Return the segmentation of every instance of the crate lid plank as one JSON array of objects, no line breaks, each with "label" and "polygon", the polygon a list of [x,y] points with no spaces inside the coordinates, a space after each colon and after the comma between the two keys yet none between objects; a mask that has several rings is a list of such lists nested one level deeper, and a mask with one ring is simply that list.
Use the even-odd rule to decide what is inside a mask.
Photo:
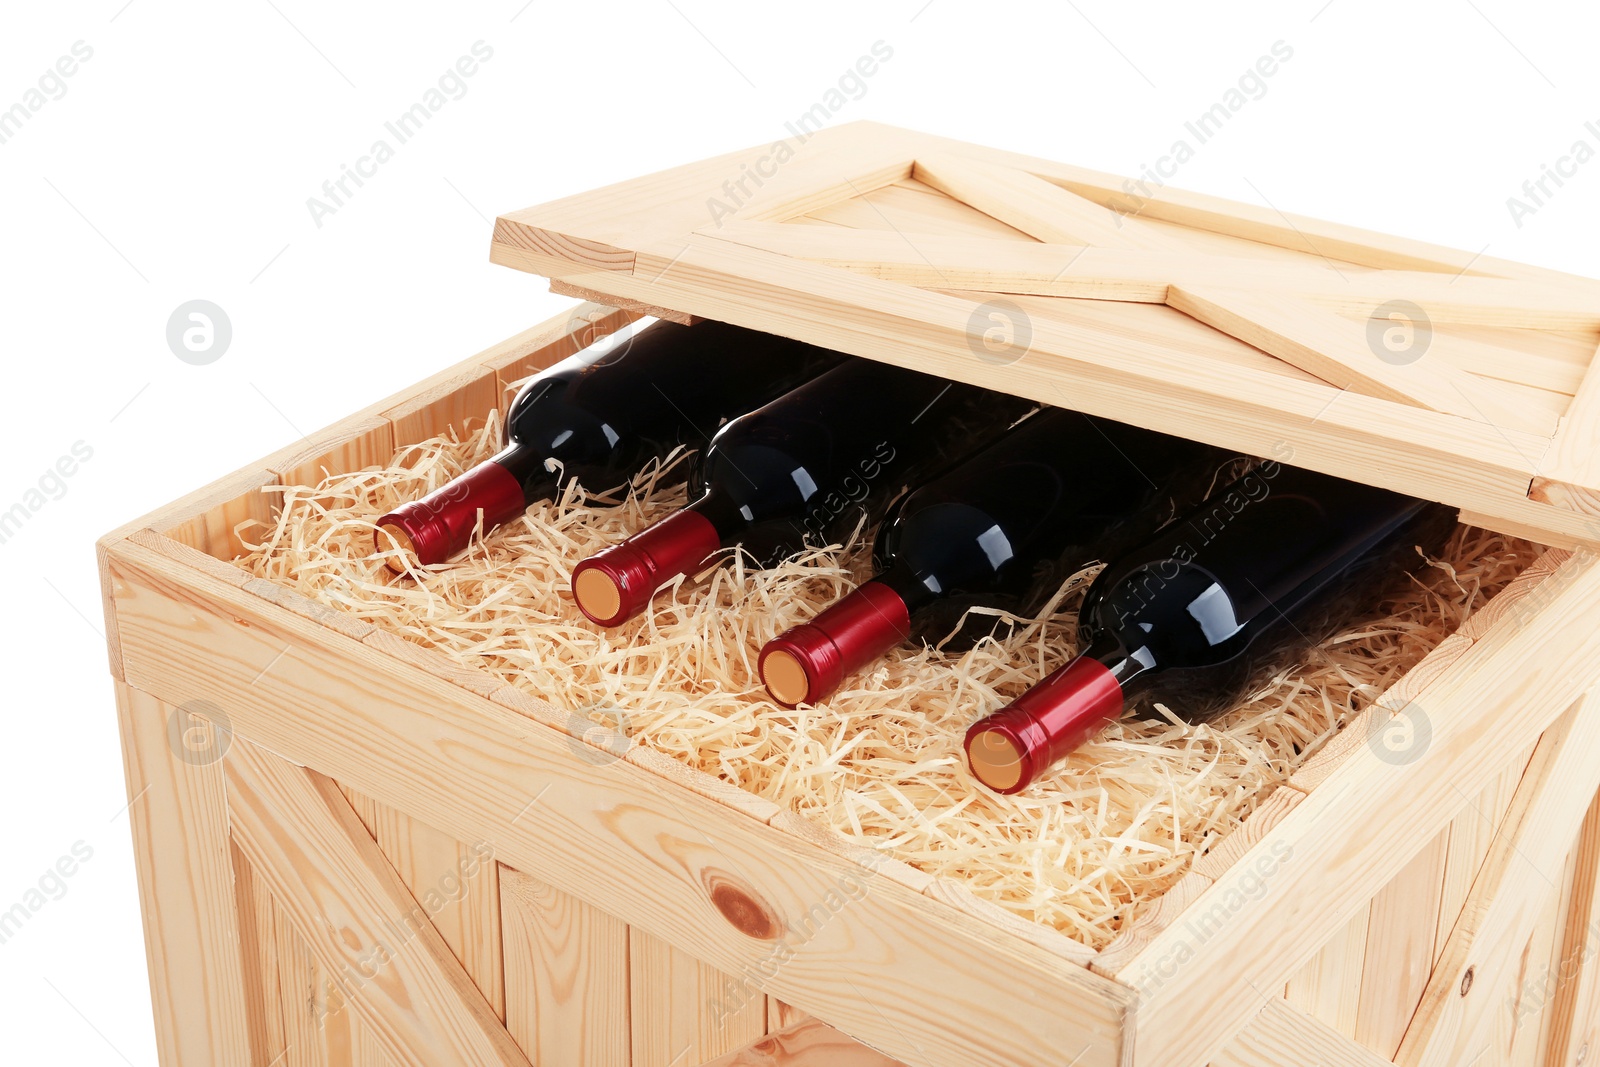
[{"label": "crate lid plank", "polygon": [[855,123],[799,135],[499,217],[490,257],[607,299],[729,321],[893,362],[1448,502],[1505,531],[1534,532],[1551,544],[1600,543],[1600,464],[1592,447],[1600,433],[1600,386],[1588,372],[1600,340],[1600,282],[1534,267],[871,123]]}]

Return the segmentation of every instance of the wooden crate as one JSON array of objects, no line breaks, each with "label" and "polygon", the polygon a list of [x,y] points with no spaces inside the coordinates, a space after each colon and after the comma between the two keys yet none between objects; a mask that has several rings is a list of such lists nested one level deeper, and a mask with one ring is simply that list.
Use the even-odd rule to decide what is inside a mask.
[{"label": "wooden crate", "polygon": [[[499,219],[493,258],[551,277],[553,288],[606,300],[518,336],[102,539],[100,559],[163,1064],[569,1064],[1018,1065],[1577,1064],[1599,1053],[1600,702],[1586,697],[1600,672],[1599,482],[1590,453],[1600,389],[1588,366],[1600,337],[1600,283],[1169,190],[1126,191],[1118,178],[862,123],[815,134],[776,161],[769,145]],[[644,312],[722,318],[1461,505],[1470,521],[1554,546],[1194,866],[1148,915],[1099,953],[645,748],[593,749],[558,709],[236,568],[236,522],[271,516],[273,487],[360,468],[492,409],[509,383]],[[1424,359],[1380,360],[1366,338],[1374,309],[1402,298],[1424,307],[1434,327]],[[1400,761],[1372,738],[1425,721],[1430,736]],[[1028,345],[984,347],[984,331],[1023,322]]]}]

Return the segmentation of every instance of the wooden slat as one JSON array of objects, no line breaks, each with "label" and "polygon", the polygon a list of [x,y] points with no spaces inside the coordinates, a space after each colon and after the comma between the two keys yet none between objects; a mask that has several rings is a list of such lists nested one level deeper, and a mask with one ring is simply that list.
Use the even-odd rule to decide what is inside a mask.
[{"label": "wooden slat", "polygon": [[1587,807],[1600,785],[1600,698],[1582,700],[1545,733],[1516,792],[1510,809],[1457,924],[1395,1060],[1406,1067],[1431,1067],[1469,1060],[1490,1044],[1508,980],[1514,980],[1526,944],[1549,893],[1559,891],[1555,880]]},{"label": "wooden slat", "polygon": [[1438,925],[1449,838],[1448,827],[1399,870],[1395,877],[1374,897],[1368,911],[1368,925],[1354,1039],[1386,1060],[1392,1060],[1422,997],[1433,969],[1435,933]]},{"label": "wooden slat", "polygon": [[249,1021],[252,1064],[269,1064],[282,1055],[285,1049],[280,1008],[275,949],[276,937],[273,921],[273,903],[269,893],[236,845],[230,845],[240,936],[244,994]]},{"label": "wooden slat", "polygon": [[[1507,428],[1548,436],[1555,431],[1555,417],[1535,406],[1506,395],[1506,391],[1437,358],[1430,360],[1426,352],[1413,363],[1396,363],[1385,360],[1370,346],[1366,325],[1308,305],[1271,300],[1238,290],[1171,288],[1168,305],[1313,374],[1331,385]],[[1433,343],[1444,344],[1449,340],[1440,338]]]},{"label": "wooden slat", "polygon": [[737,980],[656,937],[636,928],[629,930],[628,975],[630,990],[631,1067],[677,1067],[682,1064],[698,1064],[742,1047],[766,1032],[766,998],[754,980]]},{"label": "wooden slat", "polygon": [[225,757],[228,803],[235,840],[356,1015],[398,1062],[423,1067],[438,1062],[527,1066],[527,1060],[427,918],[426,906],[412,898],[334,783],[270,753],[238,737]]},{"label": "wooden slat", "polygon": [[1248,1026],[1210,1061],[1210,1067],[1285,1067],[1289,1065],[1314,1065],[1318,1067],[1392,1067],[1391,1061],[1377,1055],[1324,1024],[1298,1011],[1280,998],[1269,998]]},{"label": "wooden slat", "polygon": [[298,451],[273,459],[271,469],[278,474],[281,485],[317,486],[327,474],[342,474],[361,470],[371,466],[387,466],[393,457],[394,445],[392,424],[385,418],[369,416],[347,425],[341,425],[333,434],[320,434]]},{"label": "wooden slat", "polygon": [[115,686],[129,801],[127,815],[131,826],[159,1053],[162,1064],[186,1067],[249,1067],[251,1060],[252,1023],[246,1000],[237,897],[235,893],[221,763],[208,756],[226,748],[231,737],[210,720],[166,703],[121,682]]},{"label": "wooden slat", "polygon": [[[789,220],[788,224],[750,224],[765,225],[821,226],[836,233],[861,231],[869,235],[899,231],[908,234],[931,232],[946,235],[963,235],[985,238],[998,238],[1017,245],[1031,245],[1037,243],[1034,239],[997,219],[942,193],[907,179],[827,206]],[[731,222],[713,233],[745,223]]]},{"label": "wooden slat", "polygon": [[1108,248],[1138,248],[1182,252],[1188,249],[1136,219],[1125,218],[1025,171],[946,153],[920,153],[911,176],[917,180],[975,208],[1039,240],[1059,244],[1077,244]]},{"label": "wooden slat", "polygon": [[1369,921],[1371,909],[1369,905],[1360,908],[1345,926],[1312,957],[1286,984],[1285,1002],[1341,1034],[1354,1040],[1360,1004]]},{"label": "wooden slat", "polygon": [[1516,756],[1482,791],[1468,801],[1449,827],[1449,844],[1434,940],[1435,950],[1433,963],[1437,964],[1445,949],[1451,932],[1467,903],[1472,887],[1486,860],[1534,751],[1531,745]]},{"label": "wooden slat", "polygon": [[580,1064],[584,1067],[631,1067],[630,1052],[628,928],[623,922],[522,872],[502,866],[499,879],[502,908],[507,1027],[534,1064]]},{"label": "wooden slat", "polygon": [[[497,856],[734,976],[757,972],[776,952],[790,956],[764,989],[895,1055],[928,1067],[1014,1060],[1038,1062],[1067,1043],[1092,1046],[1078,1067],[1118,1064],[1132,992],[861,865],[691,792],[667,790],[654,775],[623,760],[598,768],[572,754],[568,736],[219,582],[182,570],[149,550],[125,544],[111,554],[129,678],[165,689],[204,684],[241,733],[464,841],[492,840]],[[820,904],[829,909],[829,921],[784,932]],[[1014,993],[1019,981],[1039,992],[1020,1002]],[[1013,1020],[1005,1029],[985,1025],[999,1016]]]},{"label": "wooden slat", "polygon": [[767,1033],[774,1033],[811,1018],[807,1013],[774,997],[767,997]]},{"label": "wooden slat", "polygon": [[905,1065],[854,1040],[817,1020],[809,1019],[796,1022],[753,1041],[747,1046],[704,1063],[702,1067],[905,1067]]},{"label": "wooden slat", "polygon": [[348,1033],[348,1005],[340,992],[328,982],[310,948],[296,930],[283,907],[271,900],[273,938],[272,947],[280,997],[284,1047],[281,1062],[284,1067],[330,1067],[328,1052],[330,1025],[335,1033]]},{"label": "wooden slat", "polygon": [[1533,498],[1588,515],[1600,515],[1600,450],[1600,353],[1596,355],[1581,382],[1548,454],[1544,458],[1533,480],[1531,491]]},{"label": "wooden slat", "polygon": [[491,842],[462,842],[387,805],[370,802],[370,817],[362,817],[378,846],[451,951],[497,1015],[505,1015],[501,946],[499,873]]},{"label": "wooden slat", "polygon": [[[700,232],[703,236],[822,263],[917,287],[1073,298],[1165,303],[1169,286],[1200,288],[1217,285],[1299,295],[1327,309],[1366,316],[1386,302],[1404,298],[1420,304],[1432,322],[1469,325],[1549,329],[1600,329],[1600,298],[1550,290],[1522,280],[1467,277],[1453,280],[1426,272],[1392,271],[1339,274],[1320,261],[1284,264],[1239,256],[1226,257],[1178,251],[1156,253],[1119,247],[1091,247],[1081,244],[1029,243],[1012,239],[930,232],[912,228],[845,230],[768,223],[734,222]],[[1546,370],[1544,380],[1575,388],[1580,373],[1564,362]]]},{"label": "wooden slat", "polygon": [[[692,325],[701,320],[694,316],[659,307],[638,302],[631,302],[619,309],[642,315],[650,316],[683,325]],[[557,279],[552,279],[549,290],[554,294],[567,296],[586,301],[594,301],[599,294],[592,290]]]},{"label": "wooden slat", "polygon": [[[1417,696],[1431,721],[1431,743],[1410,763],[1395,764],[1370,746],[1355,747],[1340,766],[1254,847],[1242,862],[1278,858],[1269,891],[1259,900],[1230,910],[1224,936],[1192,939],[1178,926],[1157,937],[1118,977],[1141,991],[1137,1056],[1175,1065],[1203,1063],[1243,1026],[1263,990],[1277,989],[1381,887],[1396,864],[1407,862],[1444,828],[1460,807],[1451,782],[1484,780],[1504,753],[1524,746],[1592,683],[1600,642],[1593,612],[1600,597],[1600,561],[1577,555],[1548,580],[1556,583],[1531,620],[1503,619],[1465,653],[1452,670]],[[1203,894],[1193,907],[1225,906],[1217,885]],[[1516,716],[1499,714],[1507,705],[1519,708]]]},{"label": "wooden slat", "polygon": [[1511,995],[1518,1004],[1517,1010],[1511,1013],[1513,1064],[1517,1067],[1540,1067],[1547,1062],[1553,1042],[1552,996],[1561,961],[1562,937],[1574,898],[1577,854],[1575,849],[1569,849],[1563,869],[1558,876],[1559,891],[1545,893],[1546,906],[1524,948],[1524,956],[1538,968],[1533,976],[1518,975]]},{"label": "wooden slat", "polygon": [[1596,793],[1585,815],[1574,851],[1574,884],[1552,982],[1545,991],[1550,995],[1548,1067],[1566,1067],[1587,1061],[1600,1042],[1600,894],[1595,893],[1600,874],[1600,792]]}]

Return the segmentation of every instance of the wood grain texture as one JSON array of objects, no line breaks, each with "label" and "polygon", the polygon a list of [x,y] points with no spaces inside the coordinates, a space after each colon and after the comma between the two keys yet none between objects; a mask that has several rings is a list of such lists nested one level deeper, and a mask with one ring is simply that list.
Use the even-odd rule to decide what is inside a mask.
[{"label": "wood grain texture", "polygon": [[1600,370],[1600,359],[1594,359],[1590,364],[1555,437],[1551,450],[1544,458],[1533,480],[1530,492],[1533,498],[1591,516],[1600,515],[1600,448]]},{"label": "wood grain texture", "polygon": [[1448,828],[1449,842],[1434,939],[1434,965],[1443,953],[1449,937],[1466,904],[1473,885],[1481,871],[1534,751],[1534,746],[1530,745],[1515,756],[1477,795],[1470,798]]},{"label": "wood grain texture", "polygon": [[1392,1067],[1391,1062],[1354,1042],[1327,1025],[1302,1013],[1279,998],[1270,998],[1249,1025],[1210,1062],[1210,1067],[1287,1067],[1291,1065],[1313,1065],[1321,1067]]},{"label": "wood grain texture", "polygon": [[[621,305],[618,309],[641,315],[649,316],[683,325],[692,325],[699,321],[697,317],[668,309],[637,302],[630,302],[625,305]],[[552,279],[550,285],[550,290],[553,294],[567,296],[586,301],[593,301],[602,296],[593,290],[557,279]]]},{"label": "wood grain texture", "polygon": [[215,710],[213,705],[176,707],[121,682],[115,686],[129,801],[127,812],[132,834],[159,1054],[163,1065],[249,1067],[253,1040],[263,1032],[253,1024],[246,1000],[237,896],[235,892],[222,767],[211,755],[225,749],[231,740],[221,717],[203,718],[195,710]]},{"label": "wood grain texture", "polygon": [[499,877],[503,931],[507,1027],[534,1064],[569,1064],[573,1067],[630,1067],[629,942],[627,924],[528,875],[502,866]]},{"label": "wood grain texture", "polygon": [[1416,335],[1411,338],[1422,354],[1413,361],[1407,351],[1387,357],[1372,346],[1367,325],[1316,307],[1266,298],[1249,292],[1214,288],[1173,288],[1169,290],[1168,305],[1306,371],[1340,389],[1352,389],[1373,396],[1544,436],[1555,433],[1556,417],[1465,370],[1429,354]]},{"label": "wood grain texture", "polygon": [[1343,1035],[1354,1039],[1360,1005],[1369,920],[1371,909],[1369,904],[1358,909],[1348,922],[1287,982],[1284,998],[1288,1004]]},{"label": "wood grain texture", "polygon": [[393,457],[394,441],[392,423],[380,416],[368,416],[335,426],[304,443],[298,450],[287,452],[269,460],[270,467],[279,477],[280,484],[316,486],[327,476],[362,470],[368,467],[387,466]]},{"label": "wood grain texture", "polygon": [[[1507,814],[1437,967],[1395,1061],[1405,1067],[1448,1065],[1470,1059],[1494,1043],[1494,1026],[1503,1009],[1506,984],[1526,978],[1518,973],[1519,963],[1551,892],[1559,892],[1557,878],[1586,811],[1600,784],[1600,697],[1581,701],[1545,732],[1516,791]],[[1549,953],[1533,953],[1537,971],[1543,969]]]},{"label": "wood grain texture", "polygon": [[766,998],[754,974],[735,978],[634,927],[629,930],[628,967],[632,1067],[667,1067],[701,1063],[744,1046],[766,1032]]},{"label": "wood grain texture", "polygon": [[[442,1062],[527,1067],[526,1059],[428,919],[427,903],[414,900],[334,783],[238,737],[225,756],[228,802],[235,840],[355,1017],[371,1029],[390,1058],[419,1067]],[[344,1013],[330,1010],[322,1018],[327,1025],[349,1026]]]},{"label": "wood grain texture", "polygon": [[1364,952],[1354,1039],[1386,1060],[1392,1060],[1423,996],[1433,968],[1436,932],[1440,917],[1443,883],[1451,833],[1447,827],[1400,869],[1393,879],[1373,898],[1368,913],[1367,942]]},{"label": "wood grain texture", "polygon": [[1139,219],[1125,217],[1025,171],[948,153],[920,153],[911,177],[1046,243],[1092,245],[1097,247],[1183,251],[1188,250],[1162,233],[1146,227]]},{"label": "wood grain texture", "polygon": [[744,1047],[704,1063],[701,1067],[905,1067],[907,1066],[856,1041],[814,1018],[796,1022],[754,1040]]},{"label": "wood grain texture", "polygon": [[774,997],[768,997],[767,1032],[774,1033],[811,1018],[807,1013]]},{"label": "wood grain texture", "polygon": [[485,842],[463,842],[389,806],[370,801],[370,815],[363,818],[378,847],[495,1013],[503,1018],[505,1013],[501,943],[499,870],[492,858],[492,847]]},{"label": "wood grain texture", "polygon": [[1549,1040],[1546,1062],[1549,1067],[1573,1067],[1587,1061],[1600,1042],[1600,894],[1595,893],[1600,874],[1600,793],[1596,794],[1585,815],[1574,850],[1574,880],[1551,982],[1539,991],[1549,997]]},{"label": "wood grain texture", "polygon": [[[599,767],[573,753],[567,736],[234,588],[184,570],[140,546],[124,545],[111,560],[130,678],[164,688],[204,681],[241,733],[466,842],[488,841],[501,861],[527,871],[737,978],[761,973],[768,991],[895,1055],[937,1067],[981,1061],[1039,1061],[1066,1044],[1092,1046],[1079,1067],[1119,1062],[1131,992],[844,856],[683,789],[663,803],[661,779],[622,760]],[[1014,996],[1019,980],[1040,992],[1024,1002]],[[999,1015],[1015,1021],[1003,1030],[983,1025]],[[263,664],[276,662],[258,685]]]},{"label": "wood grain texture", "polygon": [[279,1000],[271,897],[237,846],[229,844],[240,934],[240,952],[244,994],[250,1033],[251,1064],[268,1064],[281,1056],[284,1050]]}]

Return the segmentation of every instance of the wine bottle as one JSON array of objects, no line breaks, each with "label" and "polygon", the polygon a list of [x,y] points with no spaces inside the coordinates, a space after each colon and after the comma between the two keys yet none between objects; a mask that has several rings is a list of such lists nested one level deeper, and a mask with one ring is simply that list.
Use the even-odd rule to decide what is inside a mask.
[{"label": "wine bottle", "polygon": [[597,624],[615,626],[643,611],[655,591],[673,578],[700,570],[720,549],[738,545],[760,566],[770,566],[809,545],[820,546],[838,539],[864,517],[875,517],[904,482],[975,442],[981,432],[995,433],[1032,406],[1015,398],[867,359],[853,359],[722,428],[699,459],[689,505],[629,539],[581,562],[573,571],[573,594],[581,610]]},{"label": "wine bottle", "polygon": [[[619,341],[603,340],[560,362],[529,381],[511,404],[505,423],[505,448],[492,458],[417,501],[409,502],[378,519],[375,545],[381,553],[391,538],[423,565],[442,562],[466,548],[481,512],[485,531],[520,515],[531,503],[554,496],[573,480],[598,493],[616,487],[681,444],[704,446],[722,423],[756,408],[844,359],[843,355],[796,341],[707,320],[690,326],[658,321]],[[390,557],[389,567],[403,573],[406,560]]]},{"label": "wine bottle", "polygon": [[1453,510],[1381,489],[1270,462],[1243,476],[1106,568],[1088,590],[1079,616],[1082,653],[1002,710],[972,725],[964,741],[973,776],[999,793],[1017,792],[1128,708],[1159,704],[1188,721],[1201,721],[1233,706],[1266,674],[1381,598],[1386,582],[1421,563],[1417,549],[1438,550],[1453,526]]},{"label": "wine bottle", "polygon": [[949,635],[944,648],[961,649],[993,627],[994,617],[966,613],[978,605],[1020,612],[1035,611],[1077,569],[1130,548],[1203,495],[1224,453],[1182,439],[1055,407],[1040,412],[899,499],[886,517],[873,546],[877,575],[813,619],[769,641],[760,652],[759,670],[771,696],[785,707],[821,700],[851,674],[910,637],[932,642]]}]

